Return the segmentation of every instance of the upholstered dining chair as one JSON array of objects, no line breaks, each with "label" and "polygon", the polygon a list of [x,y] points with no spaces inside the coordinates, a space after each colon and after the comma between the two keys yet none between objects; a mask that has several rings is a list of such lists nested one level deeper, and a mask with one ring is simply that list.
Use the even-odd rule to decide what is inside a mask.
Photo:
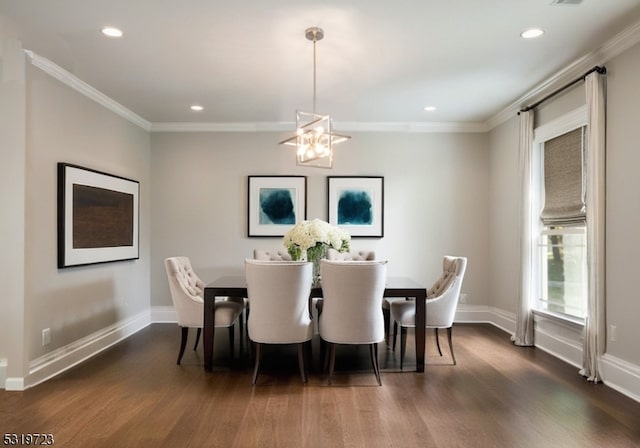
[{"label": "upholstered dining chair", "polygon": [[[371,250],[360,250],[341,253],[331,247],[327,251],[327,260],[346,261],[374,261],[376,256],[375,251]],[[382,305],[385,333],[385,341],[388,341],[390,324],[390,302],[398,299],[394,298],[383,298]],[[322,299],[319,299],[316,305],[319,315],[322,311]]]},{"label": "upholstered dining chair", "polygon": [[[445,256],[443,260],[443,271],[441,275],[431,288],[427,290],[426,311],[426,328],[434,328],[438,352],[442,357],[438,329],[447,329],[448,342],[453,364],[456,365],[452,342],[452,328],[467,263],[467,258],[461,257]],[[400,365],[402,370],[406,347],[406,340],[407,328],[415,328],[415,301],[397,301],[391,303],[391,314],[394,320],[393,348],[395,351],[397,331],[397,326],[401,327],[401,360]]]},{"label": "upholstered dining chair", "polygon": [[307,262],[289,261],[271,261],[246,259],[245,264],[245,272],[247,284],[248,297],[251,304],[251,311],[247,325],[250,340],[255,344],[255,359],[252,383],[256,384],[261,358],[262,344],[297,344],[300,375],[303,383],[307,381],[305,361],[305,351],[310,348],[310,344],[313,334],[313,327],[309,307],[312,278],[312,264]]},{"label": "upholstered dining chair", "polygon": [[[196,350],[203,325],[204,304],[203,295],[205,285],[195,273],[187,256],[165,258],[165,265],[172,299],[181,331],[181,342],[177,360],[177,364],[181,363],[188,337],[189,328],[197,328],[196,341],[193,349]],[[232,358],[234,351],[234,326],[243,309],[242,302],[226,299],[215,301],[215,327],[228,327],[230,350]]]},{"label": "upholstered dining chair", "polygon": [[324,300],[323,312],[320,317],[319,330],[321,339],[329,344],[329,384],[331,384],[334,371],[336,344],[347,344],[368,345],[372,364],[378,385],[382,385],[377,356],[377,344],[384,340],[384,321],[382,311],[382,302],[385,286],[387,267],[387,261],[341,261],[321,260],[322,287]]}]

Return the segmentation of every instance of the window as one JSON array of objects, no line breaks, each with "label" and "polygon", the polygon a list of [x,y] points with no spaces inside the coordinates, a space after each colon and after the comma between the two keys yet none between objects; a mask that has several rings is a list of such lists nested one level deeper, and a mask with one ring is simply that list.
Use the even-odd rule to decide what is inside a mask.
[{"label": "window", "polygon": [[536,155],[534,163],[535,191],[534,208],[540,212],[533,218],[534,251],[534,279],[536,303],[534,309],[561,315],[573,319],[584,319],[587,314],[587,263],[586,214],[584,188],[584,157],[586,118],[582,121],[581,114],[577,120],[575,113],[569,123],[553,123],[551,130],[542,128],[535,131]]},{"label": "window", "polygon": [[586,302],[587,292],[586,237],[586,227],[551,227],[542,228],[539,237],[539,243],[538,258],[539,262],[538,309],[580,318],[586,317],[587,306]]}]

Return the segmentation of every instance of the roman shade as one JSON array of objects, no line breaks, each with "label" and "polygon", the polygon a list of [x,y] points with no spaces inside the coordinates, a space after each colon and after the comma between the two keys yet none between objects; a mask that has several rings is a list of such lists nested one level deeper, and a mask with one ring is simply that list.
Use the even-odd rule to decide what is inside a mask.
[{"label": "roman shade", "polygon": [[583,177],[583,150],[584,128],[579,128],[572,131],[544,142],[544,206],[541,213],[541,219],[545,225],[559,226],[584,223],[586,218],[586,213]]}]

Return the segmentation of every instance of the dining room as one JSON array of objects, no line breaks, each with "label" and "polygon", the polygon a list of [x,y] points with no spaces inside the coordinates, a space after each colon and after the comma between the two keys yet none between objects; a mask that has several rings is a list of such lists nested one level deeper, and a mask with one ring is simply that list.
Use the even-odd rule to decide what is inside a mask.
[{"label": "dining room", "polygon": [[[334,43],[335,29],[323,24],[326,35],[318,44],[318,95],[333,111],[362,84],[372,93],[350,109],[361,122],[334,115],[335,132],[350,138],[334,146],[330,170],[297,163],[296,150],[280,143],[295,134],[294,110],[271,97],[270,107],[249,106],[243,120],[230,107],[251,97],[262,78],[290,79],[291,60],[260,76],[224,44],[226,59],[238,78],[208,107],[228,117],[201,115],[187,108],[194,98],[175,100],[175,89],[154,90],[154,76],[138,78],[128,94],[100,87],[124,82],[117,74],[89,78],[91,63],[78,59],[85,42],[103,50],[105,61],[132,39],[100,41],[56,30],[52,18],[68,10],[25,13],[30,7],[0,0],[1,83],[0,100],[0,140],[4,151],[0,174],[3,246],[0,256],[5,294],[0,304],[0,420],[13,432],[54,431],[72,447],[89,443],[135,445],[146,437],[133,427],[144,427],[151,412],[159,416],[148,427],[160,445],[178,442],[181,430],[169,414],[174,412],[192,433],[191,446],[205,445],[207,425],[219,412],[216,399],[231,411],[215,425],[225,446],[276,445],[375,446],[413,445],[420,436],[432,446],[499,444],[504,439],[518,446],[601,445],[605,439],[630,447],[640,439],[634,425],[640,399],[640,353],[637,346],[635,267],[640,213],[635,205],[638,128],[633,110],[640,99],[640,8],[625,1],[615,6],[623,11],[601,24],[602,34],[584,32],[583,45],[532,82],[475,119],[445,119],[420,106],[420,120],[404,115],[394,121],[376,120],[383,112],[398,111],[398,104],[373,87],[379,79],[344,69],[357,48]],[[210,356],[203,340],[195,351],[191,332],[181,364],[175,365],[181,337],[163,260],[185,255],[207,286],[218,279],[245,276],[245,263],[257,249],[286,251],[283,229],[262,228],[254,206],[256,179],[281,180],[298,195],[297,219],[332,221],[335,204],[334,188],[338,181],[360,186],[375,178],[375,227],[367,232],[351,228],[350,251],[374,251],[378,260],[386,260],[388,278],[408,278],[429,289],[442,273],[443,256],[466,257],[467,267],[454,318],[453,341],[457,361],[454,366],[444,341],[441,357],[428,330],[422,359],[413,329],[409,329],[403,368],[399,350],[386,341],[377,345],[382,388],[372,372],[367,348],[337,347],[334,387],[327,386],[327,373],[320,366],[320,336],[315,328],[311,348],[313,362],[306,387],[299,379],[295,347],[266,347],[258,381],[252,386],[251,344],[244,331],[235,331],[233,356],[225,333],[216,328]],[[535,129],[544,130],[567,118],[582,122],[587,106],[583,74],[593,66],[606,67],[606,211],[601,229],[606,246],[598,287],[606,298],[604,318],[597,342],[598,382],[583,378],[586,320],[534,310],[529,320],[536,340],[522,347],[512,341],[521,325],[522,289],[522,183],[519,112],[573,80],[579,81],[535,108]],[[63,199],[59,163],[134,184],[132,256],[71,264],[59,260],[66,224],[60,218]],[[287,48],[305,61],[292,77],[306,79],[303,86],[281,96],[308,104],[310,99],[311,47],[303,31],[316,23],[303,22],[292,32],[287,26],[278,30],[296,43]],[[601,5],[586,2],[572,10],[555,10],[569,24]],[[162,103],[154,114],[127,101],[145,92]],[[150,51],[144,65],[160,74],[160,55]],[[340,76],[351,81],[352,91],[330,89]],[[265,51],[255,43],[241,51],[280,55],[274,46]],[[302,418],[290,440],[284,429],[292,418]],[[415,97],[393,82],[387,89],[406,99]],[[384,17],[382,1],[374,9],[363,16]],[[88,410],[91,395],[99,397],[104,405]],[[549,54],[564,46],[542,42]],[[75,429],[60,426],[67,420],[79,422]],[[338,56],[342,69],[326,61]],[[398,76],[398,83],[423,84]],[[138,65],[119,58],[119,67]],[[170,111],[177,100],[185,111]],[[468,96],[480,89],[472,81]],[[533,423],[540,418],[548,434]],[[111,430],[98,422],[112,420]],[[391,58],[394,49],[381,46]],[[223,431],[232,419],[234,430]]]}]

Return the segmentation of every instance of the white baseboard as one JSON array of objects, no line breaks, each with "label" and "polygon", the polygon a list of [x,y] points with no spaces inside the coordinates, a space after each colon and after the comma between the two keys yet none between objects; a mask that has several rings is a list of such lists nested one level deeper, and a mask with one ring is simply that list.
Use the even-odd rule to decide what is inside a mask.
[{"label": "white baseboard", "polygon": [[[145,311],[135,316],[116,323],[99,331],[53,351],[31,361],[28,376],[23,379],[7,379],[7,390],[22,390],[36,385],[77,365],[146,327],[151,323],[151,311]],[[12,384],[8,383],[13,380]]]},{"label": "white baseboard", "polygon": [[7,359],[2,358],[1,360],[0,358],[0,389],[6,387],[5,385],[7,378],[7,370],[8,366]]},{"label": "white baseboard", "polygon": [[455,322],[460,323],[488,323],[493,325],[512,335],[515,333],[515,314],[493,307],[462,304],[459,304],[456,311]]},{"label": "white baseboard", "polygon": [[173,306],[155,306],[151,308],[151,323],[177,323],[177,315]]},{"label": "white baseboard", "polygon": [[554,356],[579,369],[582,367],[583,353],[583,327],[570,322],[547,316],[534,314],[535,338],[535,346],[540,349]]},{"label": "white baseboard", "polygon": [[604,384],[629,397],[640,403],[640,366],[628,362],[606,353],[601,359],[601,364],[603,380]]}]

